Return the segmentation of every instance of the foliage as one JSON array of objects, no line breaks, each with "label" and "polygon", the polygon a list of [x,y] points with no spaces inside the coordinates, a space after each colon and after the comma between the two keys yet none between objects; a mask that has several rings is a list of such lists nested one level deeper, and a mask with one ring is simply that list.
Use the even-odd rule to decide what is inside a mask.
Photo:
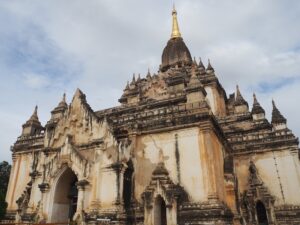
[{"label": "foliage", "polygon": [[4,161],[0,163],[0,218],[1,220],[4,216],[6,211],[7,205],[6,201],[5,203],[5,198],[8,185],[9,179],[10,174],[11,166],[8,162]]}]

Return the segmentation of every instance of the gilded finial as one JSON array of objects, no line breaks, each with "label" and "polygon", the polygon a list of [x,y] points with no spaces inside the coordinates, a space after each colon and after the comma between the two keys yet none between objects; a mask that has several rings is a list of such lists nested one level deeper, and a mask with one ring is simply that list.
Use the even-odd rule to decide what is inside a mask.
[{"label": "gilded finial", "polygon": [[177,38],[181,37],[181,32],[180,34],[177,18],[177,12],[175,8],[175,4],[173,4],[172,17],[173,17],[172,30],[171,38]]}]

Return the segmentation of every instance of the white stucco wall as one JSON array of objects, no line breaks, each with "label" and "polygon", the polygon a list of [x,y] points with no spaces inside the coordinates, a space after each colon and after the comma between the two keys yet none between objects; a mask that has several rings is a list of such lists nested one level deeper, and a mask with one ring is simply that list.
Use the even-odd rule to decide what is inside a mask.
[{"label": "white stucco wall", "polygon": [[207,93],[206,98],[208,102],[209,106],[210,104],[211,109],[214,114],[216,113],[216,108],[215,97],[214,97],[212,88],[209,86],[205,86],[205,90]]},{"label": "white stucco wall", "polygon": [[[204,188],[202,171],[198,136],[199,134],[198,128],[192,128],[188,129],[184,129],[170,132],[149,135],[140,137],[140,145],[137,147],[143,147],[137,151],[137,161],[140,157],[149,161],[149,166],[146,165],[138,166],[139,170],[135,173],[142,173],[147,169],[147,174],[143,174],[148,177],[143,180],[137,180],[136,185],[136,193],[138,198],[150,182],[151,174],[153,170],[159,161],[159,155],[160,148],[163,153],[164,162],[170,177],[174,183],[178,183],[177,167],[175,153],[175,147],[176,143],[175,134],[178,134],[178,147],[180,158],[180,169],[181,185],[183,186],[190,196],[192,201],[200,201],[205,199],[206,195],[206,191]],[[138,164],[143,162],[141,161],[136,163]],[[136,175],[139,177],[139,174]]]},{"label": "white stucco wall", "polygon": [[8,210],[13,210],[17,209],[17,206],[16,201],[23,193],[27,185],[27,184],[30,180],[29,173],[30,173],[31,161],[31,154],[21,154],[19,155],[18,155],[13,168],[12,177],[13,180],[10,180],[10,182],[7,193],[6,200],[8,203]]},{"label": "white stucco wall", "polygon": [[[293,154],[288,150],[284,151],[280,151],[272,152],[267,152],[263,154],[257,154],[252,157],[252,159],[256,166],[258,171],[258,173],[264,183],[276,200],[275,205],[289,204],[293,205],[300,205],[300,169],[299,160],[297,154]],[[236,172],[238,176],[240,192],[242,192],[247,189],[248,180],[249,174],[248,168],[250,159],[246,156],[241,156],[238,158],[236,158],[235,162]],[[276,160],[277,167],[276,168],[275,161]]]}]

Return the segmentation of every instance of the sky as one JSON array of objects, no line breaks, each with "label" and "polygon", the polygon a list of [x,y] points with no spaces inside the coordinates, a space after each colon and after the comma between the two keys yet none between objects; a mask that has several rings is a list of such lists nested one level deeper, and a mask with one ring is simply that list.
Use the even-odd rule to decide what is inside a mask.
[{"label": "sky", "polygon": [[[30,117],[36,104],[38,108],[38,114],[43,126],[50,118],[50,112],[60,101],[65,91],[69,103],[77,87],[86,94],[88,102],[94,111],[118,105],[118,99],[121,95],[127,81],[131,79],[133,73],[145,76],[148,69],[153,73],[158,71],[162,52],[171,34],[171,13],[173,1],[163,0],[125,0],[45,0],[41,1],[31,0],[0,0],[0,157],[0,161],[5,160],[11,162],[11,147],[21,133],[22,126]],[[288,126],[296,136],[300,136],[299,96],[300,85],[300,1],[296,0],[285,1],[277,0],[175,0],[181,34],[192,55],[206,63],[209,58],[217,75],[228,95],[234,92],[237,83],[240,87],[241,93],[248,102],[251,110],[253,91],[266,111],[267,119],[271,117],[271,100],[274,99],[278,108],[288,120]]]}]

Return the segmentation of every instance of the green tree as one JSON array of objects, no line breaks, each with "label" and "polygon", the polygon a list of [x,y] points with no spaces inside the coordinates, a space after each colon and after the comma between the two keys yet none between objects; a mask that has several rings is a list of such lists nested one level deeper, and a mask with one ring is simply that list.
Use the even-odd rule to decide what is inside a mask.
[{"label": "green tree", "polygon": [[0,163],[0,219],[2,219],[4,218],[7,206],[7,203],[5,202],[5,198],[8,185],[9,179],[10,174],[11,166],[8,162],[4,161]]}]

